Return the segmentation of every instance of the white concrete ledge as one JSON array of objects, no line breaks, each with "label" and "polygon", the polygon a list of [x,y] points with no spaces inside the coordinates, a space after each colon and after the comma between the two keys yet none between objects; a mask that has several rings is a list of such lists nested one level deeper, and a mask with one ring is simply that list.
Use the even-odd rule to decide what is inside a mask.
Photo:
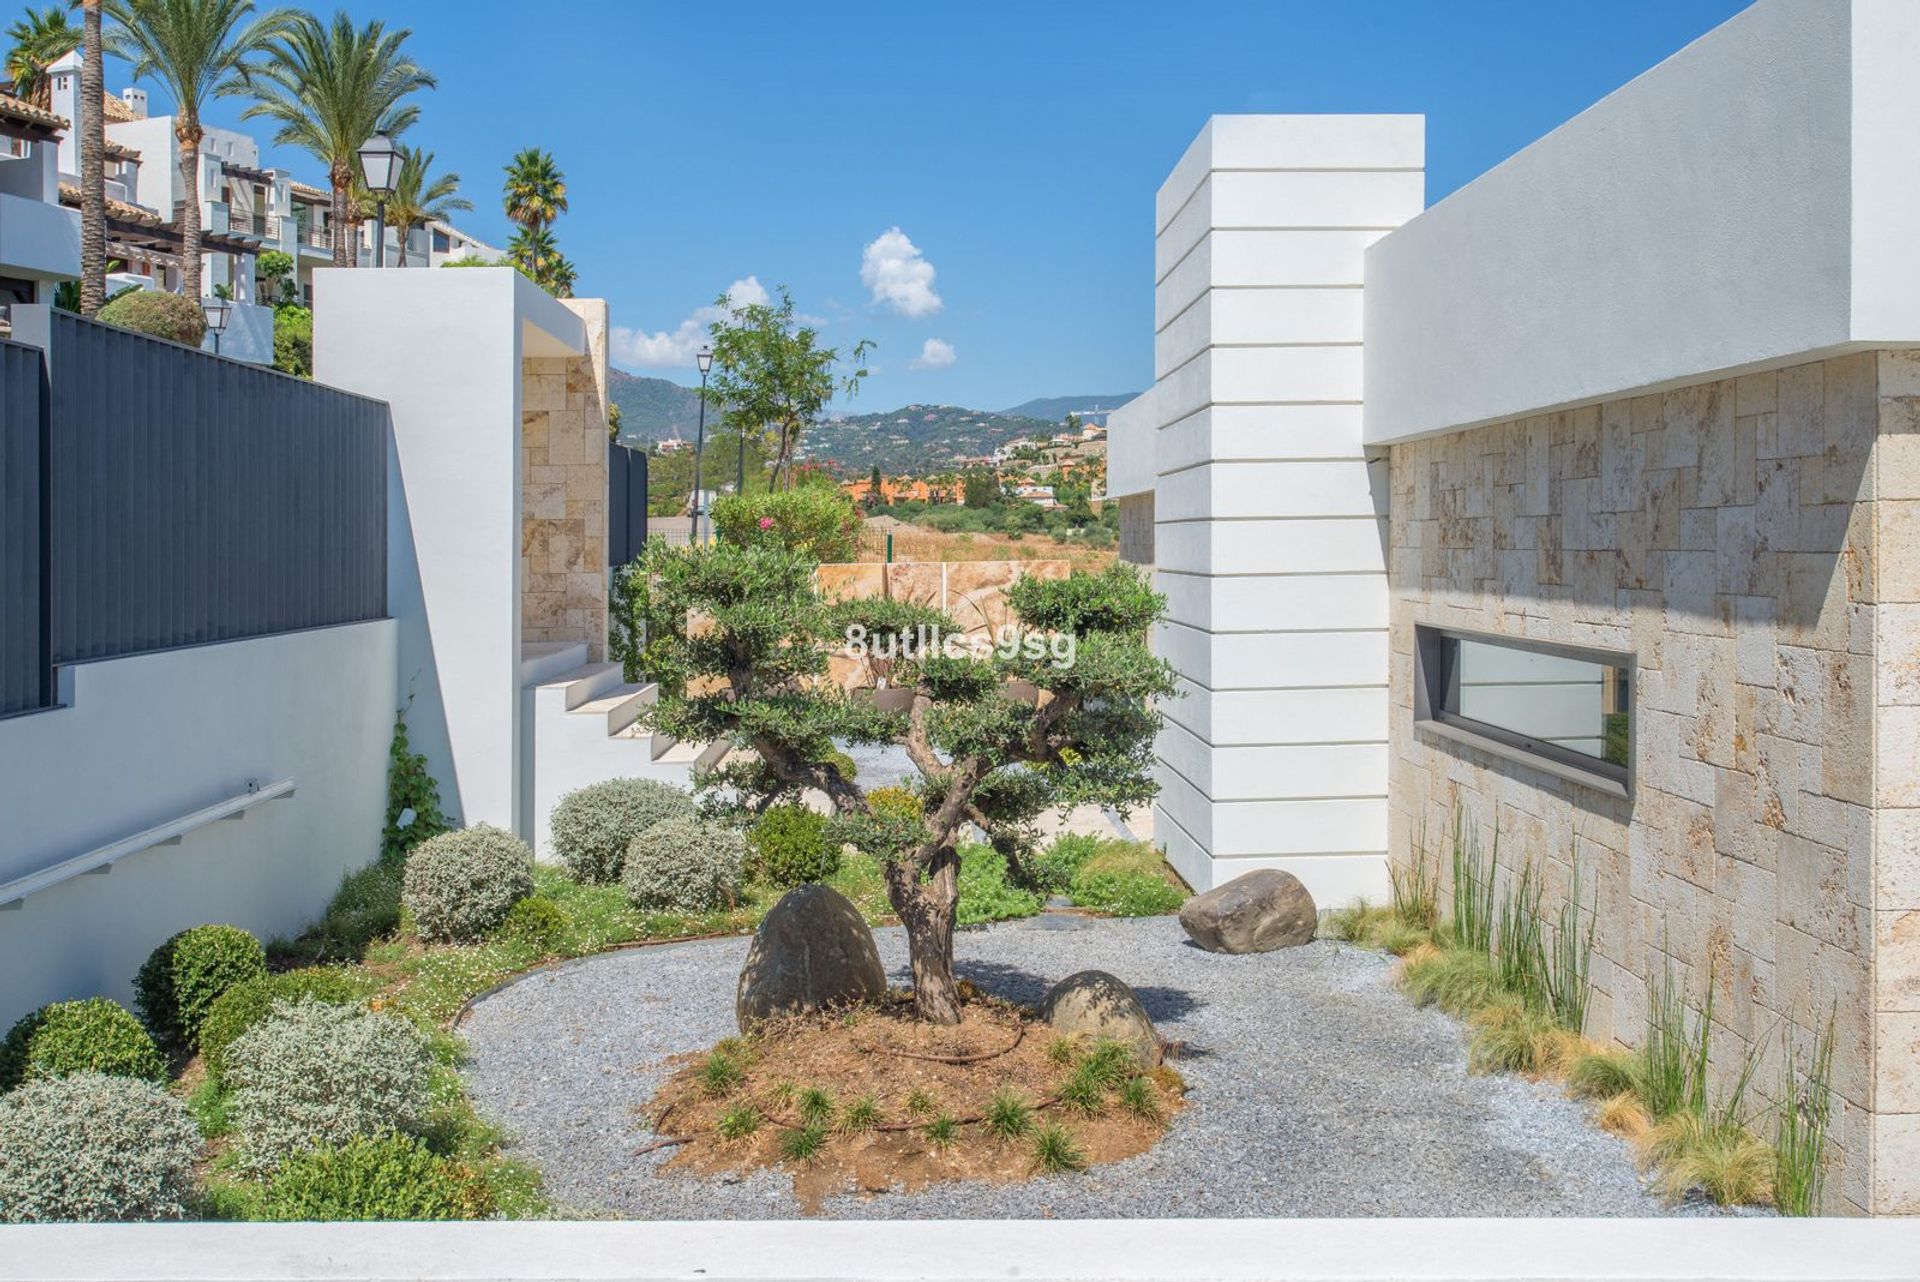
[{"label": "white concrete ledge", "polygon": [[1434,1220],[1283,1220],[546,1223],[459,1225],[277,1225],[37,1226],[0,1229],[0,1279],[38,1282],[362,1280],[689,1279],[712,1282],[1018,1279],[1022,1282],[1164,1279],[1168,1282],[1398,1279],[1416,1282],[1467,1279],[1518,1282],[1583,1279],[1641,1282],[1716,1279],[1871,1282],[1912,1278],[1920,1250],[1920,1222],[1892,1220]]}]

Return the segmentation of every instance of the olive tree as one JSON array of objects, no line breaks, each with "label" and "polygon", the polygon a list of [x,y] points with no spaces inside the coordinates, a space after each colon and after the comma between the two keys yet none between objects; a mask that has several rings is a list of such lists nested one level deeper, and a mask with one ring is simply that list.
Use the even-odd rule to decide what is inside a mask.
[{"label": "olive tree", "polygon": [[[1015,621],[990,638],[968,638],[936,609],[885,598],[828,603],[816,590],[813,561],[776,541],[676,549],[657,541],[623,573],[621,628],[661,695],[647,716],[654,727],[683,740],[728,742],[745,751],[698,781],[709,804],[759,809],[814,791],[832,803],[834,835],[881,860],[891,904],[907,930],[917,1017],[946,1025],[960,1019],[952,964],[961,838],[971,823],[1014,862],[1033,839],[1032,822],[1047,810],[1091,802],[1131,808],[1153,797],[1152,744],[1161,719],[1153,703],[1174,694],[1171,668],[1148,651],[1147,635],[1165,603],[1129,565],[1060,579],[1022,578],[1007,594]],[[901,744],[918,772],[917,805],[877,804],[840,766],[842,744]],[[836,680],[829,661],[838,653],[876,678],[872,687]]]}]

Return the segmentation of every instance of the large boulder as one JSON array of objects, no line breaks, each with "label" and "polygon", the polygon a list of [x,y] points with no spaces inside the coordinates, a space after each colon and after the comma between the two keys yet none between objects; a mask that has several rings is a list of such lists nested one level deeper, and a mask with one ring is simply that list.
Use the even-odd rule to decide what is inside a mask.
[{"label": "large boulder", "polygon": [[1180,923],[1197,946],[1210,951],[1234,954],[1262,952],[1305,944],[1314,937],[1318,910],[1309,892],[1297,878],[1284,871],[1265,869],[1248,873],[1187,901],[1178,914]]},{"label": "large boulder", "polygon": [[1058,1035],[1089,1040],[1107,1039],[1131,1046],[1144,1067],[1160,1062],[1163,1044],[1138,997],[1130,986],[1108,972],[1086,969],[1062,980],[1046,994],[1040,1013]]},{"label": "large boulder", "polygon": [[753,938],[738,987],[735,1016],[742,1031],[775,1016],[815,1011],[832,1006],[878,999],[886,993],[886,978],[871,931],[854,905],[837,891],[810,883],[788,891],[762,920]]}]

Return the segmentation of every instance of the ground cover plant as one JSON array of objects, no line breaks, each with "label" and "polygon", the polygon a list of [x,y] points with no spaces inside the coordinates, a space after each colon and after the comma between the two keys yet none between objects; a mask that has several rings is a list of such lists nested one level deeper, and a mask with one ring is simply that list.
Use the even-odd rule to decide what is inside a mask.
[{"label": "ground cover plant", "polygon": [[667,1079],[649,1107],[659,1146],[676,1150],[668,1167],[700,1174],[778,1167],[790,1173],[803,1206],[814,1208],[824,1196],[848,1186],[908,1190],[947,1180],[1018,1181],[1124,1159],[1151,1148],[1183,1105],[1184,1083],[1172,1067],[1144,1065],[1120,1043],[1054,1038],[1032,1010],[969,992],[956,1025],[935,1025],[916,1019],[909,995],[897,993],[876,1004],[769,1022],[750,1035],[726,1039]]},{"label": "ground cover plant", "polygon": [[1696,1195],[1724,1205],[1770,1205],[1789,1215],[1819,1214],[1823,1203],[1832,1102],[1833,1023],[1798,1055],[1788,1031],[1781,1079],[1772,1101],[1760,1101],[1752,1089],[1765,1039],[1746,1051],[1726,1089],[1715,1093],[1710,1072],[1716,976],[1709,967],[1697,1015],[1671,963],[1646,986],[1647,1023],[1637,1048],[1602,1047],[1585,1037],[1595,923],[1583,886],[1577,849],[1570,858],[1569,888],[1549,917],[1542,878],[1527,858],[1502,870],[1497,839],[1484,851],[1457,811],[1448,854],[1448,915],[1440,914],[1438,861],[1419,840],[1406,867],[1394,869],[1392,903],[1385,907],[1358,904],[1326,915],[1325,934],[1403,956],[1398,981],[1410,997],[1468,1022],[1470,1067],[1476,1072],[1507,1071],[1558,1082],[1568,1093],[1591,1102],[1599,1125],[1632,1141],[1659,1187],[1674,1200]]}]

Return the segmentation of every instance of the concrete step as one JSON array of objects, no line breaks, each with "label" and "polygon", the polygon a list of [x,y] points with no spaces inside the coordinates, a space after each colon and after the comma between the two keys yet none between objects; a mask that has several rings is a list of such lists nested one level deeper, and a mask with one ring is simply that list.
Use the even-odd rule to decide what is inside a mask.
[{"label": "concrete step", "polygon": [[573,711],[610,693],[623,684],[621,664],[602,662],[581,665],[553,676],[540,683],[540,691],[547,692],[559,691],[563,696],[563,706],[568,711]]},{"label": "concrete step", "polygon": [[522,644],[519,670],[520,684],[524,686],[543,684],[586,663],[589,649],[585,642],[530,642]]},{"label": "concrete step", "polygon": [[571,715],[604,717],[608,736],[619,735],[633,725],[643,709],[657,697],[657,684],[621,683],[596,697],[569,709]]}]

